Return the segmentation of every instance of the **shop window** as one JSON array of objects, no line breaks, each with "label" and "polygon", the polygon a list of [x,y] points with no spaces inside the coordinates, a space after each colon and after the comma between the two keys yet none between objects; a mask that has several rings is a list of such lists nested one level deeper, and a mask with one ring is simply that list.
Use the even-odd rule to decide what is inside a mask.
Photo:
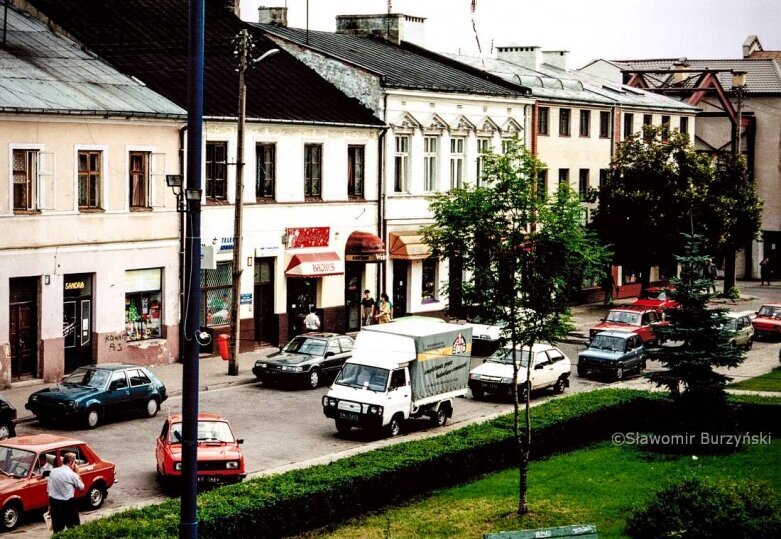
[{"label": "shop window", "polygon": [[437,260],[429,258],[422,261],[422,282],[421,280],[422,290],[421,301],[423,304],[435,302],[437,301],[437,290],[436,286],[437,280]]},{"label": "shop window", "polygon": [[348,147],[348,196],[359,198],[364,196],[364,146],[352,145]]},{"label": "shop window", "polygon": [[125,309],[126,331],[128,341],[135,341],[158,338],[162,338],[162,301],[161,286],[162,268],[153,268],[152,269],[130,270],[125,272]]},{"label": "shop window", "polygon": [[129,204],[131,208],[141,208],[149,206],[149,166],[150,154],[147,152],[130,152],[129,157]]},{"label": "shop window", "polygon": [[224,325],[230,323],[230,314],[232,302],[232,262],[218,262],[216,270],[201,270],[201,295],[200,318],[203,325],[208,326]]},{"label": "shop window", "polygon": [[323,148],[321,144],[306,144],[304,147],[304,163],[305,167],[304,174],[304,193],[305,197],[321,197],[322,167],[322,150]]},{"label": "shop window", "polygon": [[95,209],[100,207],[101,174],[102,164],[101,166],[102,155],[102,151],[78,151],[78,204],[80,208],[89,209]]},{"label": "shop window", "polygon": [[270,143],[268,144],[258,144],[256,147],[256,199],[273,199],[275,192],[275,144]]},{"label": "shop window", "polygon": [[205,175],[206,197],[214,199],[226,199],[227,193],[227,142],[222,142],[206,141],[205,170]]}]

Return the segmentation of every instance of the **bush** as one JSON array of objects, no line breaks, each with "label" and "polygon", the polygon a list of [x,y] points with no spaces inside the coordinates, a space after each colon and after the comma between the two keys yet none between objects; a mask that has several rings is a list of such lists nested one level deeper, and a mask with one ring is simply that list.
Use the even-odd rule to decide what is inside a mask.
[{"label": "bush", "polygon": [[719,293],[717,297],[727,299],[736,300],[740,298],[740,291],[735,285],[728,290],[724,292]]},{"label": "bush", "polygon": [[670,485],[659,491],[647,508],[636,510],[627,522],[626,533],[635,539],[662,539],[666,538],[695,539],[722,538],[739,539],[781,537],[781,498],[768,484],[748,482],[714,482],[691,478],[680,483]]}]

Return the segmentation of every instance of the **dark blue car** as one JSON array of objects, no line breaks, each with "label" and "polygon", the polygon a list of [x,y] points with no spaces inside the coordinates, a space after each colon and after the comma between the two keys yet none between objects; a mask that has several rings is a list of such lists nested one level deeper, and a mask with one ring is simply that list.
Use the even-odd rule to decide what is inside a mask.
[{"label": "dark blue car", "polygon": [[31,394],[25,406],[44,424],[64,420],[82,422],[87,428],[94,428],[106,417],[132,411],[139,412],[148,417],[154,417],[159,410],[161,403],[167,399],[166,387],[146,368],[133,365],[117,364],[103,364],[78,368],[55,387],[41,390]]}]

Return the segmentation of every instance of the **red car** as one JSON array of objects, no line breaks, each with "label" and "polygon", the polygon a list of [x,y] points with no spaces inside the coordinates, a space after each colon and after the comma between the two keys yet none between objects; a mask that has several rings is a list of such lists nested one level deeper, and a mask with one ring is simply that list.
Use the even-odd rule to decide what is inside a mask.
[{"label": "red car", "polygon": [[648,287],[642,291],[640,297],[632,305],[637,307],[650,308],[654,309],[661,315],[665,310],[677,308],[679,304],[669,297],[670,287]]},{"label": "red car", "polygon": [[48,507],[47,487],[49,471],[53,468],[59,466],[65,453],[70,452],[75,453],[81,479],[86,489],[75,492],[75,497],[83,500],[85,506],[89,509],[98,509],[106,498],[108,489],[116,482],[115,464],[101,459],[85,442],[76,439],[46,434],[37,434],[5,440],[0,443],[0,529],[11,530],[16,527],[23,512]]},{"label": "red car", "polygon": [[658,340],[654,333],[654,327],[658,325],[666,325],[670,322],[661,321],[661,316],[655,309],[631,305],[627,305],[629,306],[616,308],[610,310],[607,317],[599,324],[590,329],[590,338],[592,339],[601,331],[617,329],[628,329],[639,335],[645,346],[649,344],[656,344]]},{"label": "red car", "polygon": [[[207,413],[199,413],[197,435],[197,467],[198,481],[205,483],[225,483],[240,482],[246,475],[244,458],[240,446],[245,440],[235,438],[228,421],[220,415]],[[181,477],[182,463],[182,445],[181,441],[182,425],[182,415],[176,414],[168,417],[156,442],[157,475],[163,485]]]},{"label": "red car", "polygon": [[[757,337],[766,336],[781,336],[781,304],[777,303],[763,305],[752,322]],[[779,357],[781,358],[781,353]]]}]

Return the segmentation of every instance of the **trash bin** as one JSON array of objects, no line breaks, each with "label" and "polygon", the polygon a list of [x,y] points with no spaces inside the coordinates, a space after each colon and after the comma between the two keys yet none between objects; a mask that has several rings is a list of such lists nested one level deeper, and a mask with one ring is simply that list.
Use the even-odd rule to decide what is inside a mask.
[{"label": "trash bin", "polygon": [[221,358],[226,361],[230,359],[229,340],[229,336],[225,334],[222,334],[217,337],[218,348]]}]

